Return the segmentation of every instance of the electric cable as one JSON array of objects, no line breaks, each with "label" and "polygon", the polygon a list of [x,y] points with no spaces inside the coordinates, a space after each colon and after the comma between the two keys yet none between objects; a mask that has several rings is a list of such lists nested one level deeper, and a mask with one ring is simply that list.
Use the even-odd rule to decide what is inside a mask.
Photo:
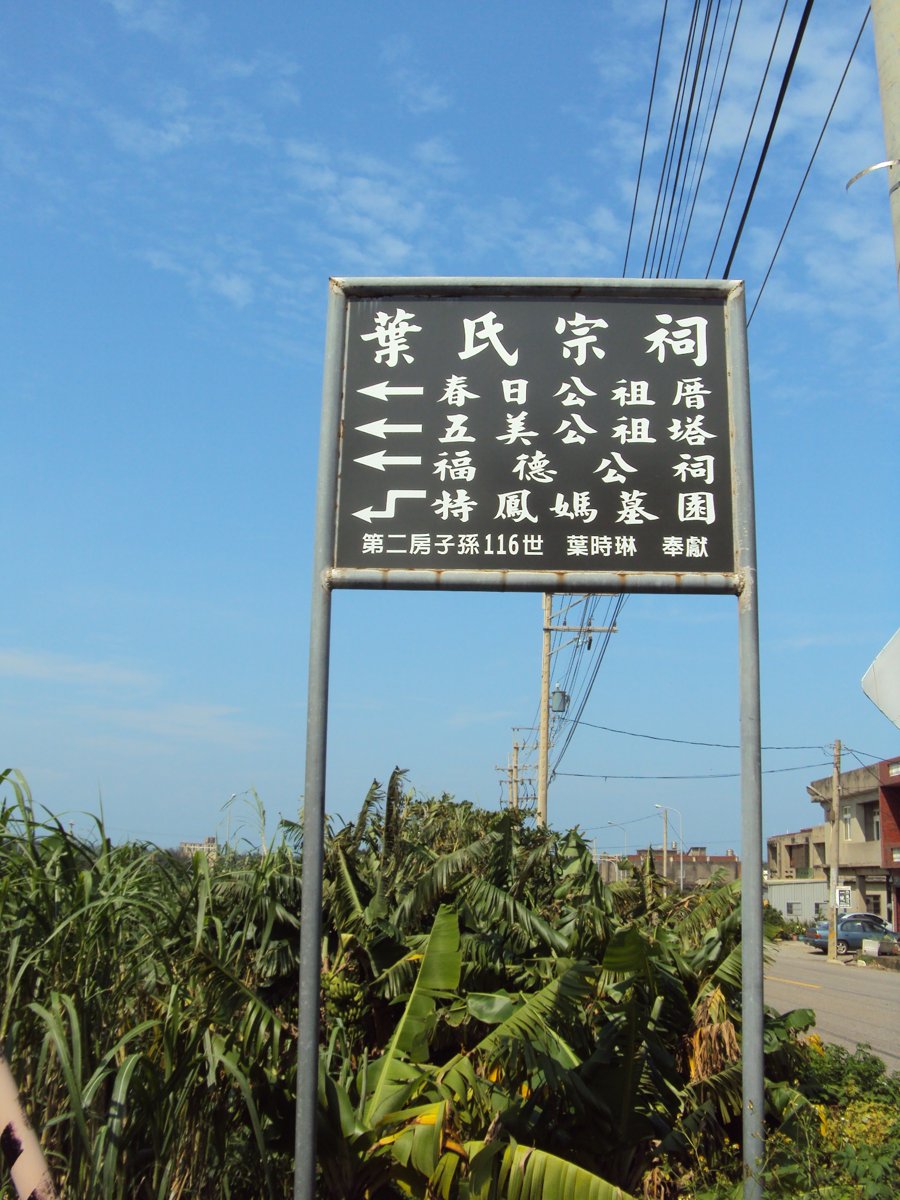
[{"label": "electric cable", "polygon": [[705,274],[709,278],[715,256],[738,181],[756,117],[761,101],[787,10],[789,0],[784,0],[784,2],[763,75],[757,94],[731,185]]},{"label": "electric cable", "polygon": [[[680,271],[714,134],[744,1],[740,0],[729,34],[732,0],[722,27],[715,70],[710,71],[719,25],[721,0],[713,17],[712,0],[708,0],[702,18],[699,0],[692,7],[641,273],[662,268]],[[607,632],[585,679],[583,675],[593,637],[576,636],[555,684],[569,695],[571,716],[551,713],[551,748],[563,728],[564,734],[549,778],[567,774],[559,769],[579,724],[625,735],[697,746],[733,749],[738,747],[633,733],[584,721],[583,715],[611,638]],[[807,0],[779,86],[777,99],[723,275],[729,274],[743,233],[789,85],[812,8],[812,0]],[[645,179],[651,120],[658,94],[664,40],[670,24],[667,0],[664,1],[623,265],[625,274],[633,245],[640,194]],[[784,2],[706,272],[708,278],[731,205],[785,21],[788,1]],[[608,625],[613,625],[628,595],[613,598],[596,596],[565,600],[561,624],[576,624],[570,615],[583,604],[582,627],[592,626],[599,599],[607,600]],[[791,210],[750,315],[752,319],[789,226],[861,36],[867,12]],[[612,779],[733,778],[729,775],[671,776],[622,776],[594,775],[587,778]],[[559,656],[566,647],[565,634],[571,632],[551,630],[551,656]],[[763,747],[768,750],[812,749],[824,752],[822,746]],[[728,48],[720,77],[719,68],[727,39]],[[699,139],[701,109],[705,113]],[[810,770],[807,766],[779,770]],[[538,704],[534,728],[541,712]]]},{"label": "electric cable", "polygon": [[[588,773],[568,772],[558,772],[559,777],[623,781],[623,780],[640,781],[661,781],[741,778],[741,772],[721,773],[651,775],[635,774]],[[823,763],[804,764],[790,767],[764,769],[761,773],[765,775],[811,770],[830,765],[827,761]]]},{"label": "electric cable", "polygon": [[651,84],[636,183],[622,272],[623,277],[626,276],[631,243],[635,222],[648,138],[649,129],[661,54],[661,50],[665,28],[668,5],[668,0],[664,0],[662,15]]},{"label": "electric cable", "polygon": [[[705,86],[715,29],[714,22],[712,38],[707,38],[712,0],[708,0],[694,66],[693,79],[682,135],[675,178],[676,185],[680,182],[677,192],[677,206],[674,185],[663,240],[663,252],[668,242],[668,257],[661,273],[664,277],[668,272],[674,240],[683,201],[688,171],[699,121],[699,109]],[[673,239],[669,238],[670,223],[672,223]],[[659,263],[662,268],[663,256],[661,252]],[[716,7],[716,20],[720,10]],[[699,78],[699,95],[697,90]]]},{"label": "electric cable", "polygon": [[[602,662],[604,658],[612,637],[610,628],[603,636],[603,642],[597,654],[593,669],[584,689],[583,695],[578,704],[576,715],[570,722],[570,726],[562,746],[556,756],[550,775],[551,780],[557,773],[559,765],[566,753],[579,724]],[[610,627],[614,626],[626,599],[625,594],[620,594],[615,599],[615,604],[611,619],[606,623]]]},{"label": "electric cable", "polygon": [[749,327],[770,276],[815,160],[860,41],[871,10],[867,8],[861,25],[820,132],[777,244],[747,320],[747,326]]},{"label": "electric cable", "polygon": [[[707,748],[735,750],[741,749],[740,744],[730,744],[680,739],[620,729],[585,721],[580,722],[587,727],[626,736],[667,743]],[[828,748],[820,744],[808,745],[800,745],[784,746],[762,746],[761,749],[767,751],[824,751]]]},{"label": "electric cable", "polygon": [[[728,48],[711,118],[697,177],[696,187],[693,188],[693,198],[682,238],[680,251],[675,267],[675,275],[679,276],[685,250],[692,225],[696,206],[705,171],[708,156],[720,108],[722,95],[731,60],[738,27],[743,8],[743,0],[738,0],[738,7],[728,44]],[[725,27],[727,31],[732,4],[729,0],[729,10]],[[722,48],[720,45],[720,59]],[[718,74],[718,61],[716,71]]]},{"label": "electric cable", "polygon": [[686,76],[690,49],[692,45],[699,5],[699,0],[695,0],[687,42],[682,60],[681,72],[666,143],[666,149],[661,170],[647,244],[641,274],[646,278],[660,201],[666,189],[666,181],[670,164],[670,157],[673,145],[673,135],[683,93],[684,81]]},{"label": "electric cable", "polygon": [[723,274],[723,278],[728,278],[742,235],[761,175],[787,90],[813,5],[813,0],[806,0],[806,2],[781,83],[775,105],[753,179],[744,207],[732,247]]}]

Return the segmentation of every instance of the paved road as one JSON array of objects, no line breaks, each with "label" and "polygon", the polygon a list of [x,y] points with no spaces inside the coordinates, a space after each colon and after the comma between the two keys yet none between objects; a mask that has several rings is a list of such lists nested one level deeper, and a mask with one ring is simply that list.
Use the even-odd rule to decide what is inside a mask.
[{"label": "paved road", "polygon": [[900,971],[857,967],[852,957],[831,964],[825,955],[799,942],[778,943],[777,957],[766,967],[764,981],[764,999],[766,1004],[781,1012],[804,1007],[813,1009],[816,1014],[816,1030],[824,1040],[842,1045],[852,1050],[862,1041],[883,1059],[889,1072],[900,1071]]}]

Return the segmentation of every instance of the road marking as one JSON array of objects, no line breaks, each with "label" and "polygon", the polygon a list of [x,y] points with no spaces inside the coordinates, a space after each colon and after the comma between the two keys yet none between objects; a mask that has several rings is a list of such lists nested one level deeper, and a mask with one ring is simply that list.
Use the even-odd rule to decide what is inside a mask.
[{"label": "road marking", "polygon": [[821,990],[822,985],[818,985],[781,977],[773,976],[766,974],[763,979],[768,979],[774,982],[782,982],[801,987],[810,988],[816,990]]}]

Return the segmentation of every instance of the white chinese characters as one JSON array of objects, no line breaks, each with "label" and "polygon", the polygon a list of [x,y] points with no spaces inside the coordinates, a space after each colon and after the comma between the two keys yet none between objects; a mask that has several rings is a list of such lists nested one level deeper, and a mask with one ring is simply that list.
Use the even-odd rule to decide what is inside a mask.
[{"label": "white chinese characters", "polygon": [[641,298],[626,311],[601,301],[544,301],[534,310],[501,294],[484,303],[462,297],[446,303],[431,295],[419,294],[390,302],[368,303],[348,326],[358,348],[347,362],[344,420],[355,449],[344,460],[341,483],[357,533],[339,516],[339,537],[370,561],[404,554],[422,564],[528,554],[551,568],[573,559],[632,561],[639,572],[649,555],[655,570],[681,569],[674,560],[709,559],[731,538],[730,444],[724,359],[724,323],[709,310]]}]

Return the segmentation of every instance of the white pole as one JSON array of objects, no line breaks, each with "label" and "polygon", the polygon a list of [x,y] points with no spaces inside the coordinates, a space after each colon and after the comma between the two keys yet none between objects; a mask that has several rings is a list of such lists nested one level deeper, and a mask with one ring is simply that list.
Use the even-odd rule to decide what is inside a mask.
[{"label": "white pole", "polygon": [[900,166],[897,162],[900,157],[900,7],[895,0],[871,0],[874,40],[885,141],[888,163],[888,181],[898,282],[900,287]]},{"label": "white pole", "polygon": [[543,624],[541,668],[541,681],[537,799],[537,822],[539,826],[546,826],[548,817],[549,735],[550,675],[551,641],[552,593],[544,593],[542,600]]}]

